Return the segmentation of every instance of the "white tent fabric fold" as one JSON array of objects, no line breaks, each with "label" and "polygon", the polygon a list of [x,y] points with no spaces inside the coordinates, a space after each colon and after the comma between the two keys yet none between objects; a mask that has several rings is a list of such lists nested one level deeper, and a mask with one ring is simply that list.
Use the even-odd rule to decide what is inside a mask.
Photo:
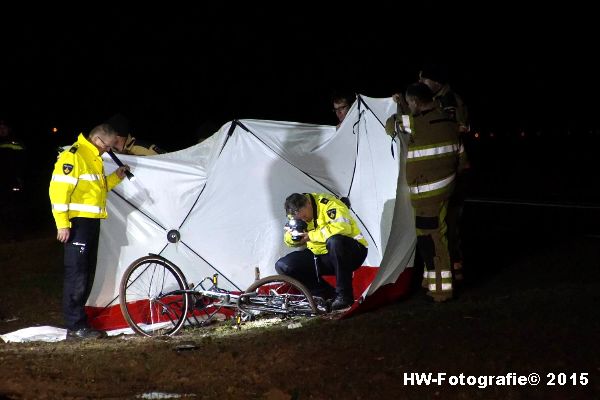
[{"label": "white tent fabric fold", "polygon": [[[87,305],[92,325],[99,328],[112,329],[124,326],[118,307],[119,282],[124,271],[132,261],[149,253],[161,254],[181,268],[189,282],[197,282],[214,273],[220,274],[220,284],[224,289],[243,290],[255,279],[255,267],[259,267],[262,276],[274,274],[275,261],[292,250],[284,245],[282,237],[286,217],[283,208],[284,199],[293,192],[325,192],[350,198],[353,211],[369,244],[369,252],[363,268],[372,271],[364,275],[355,295],[364,301],[379,290],[398,284],[401,276],[412,263],[415,241],[413,216],[405,186],[396,187],[402,153],[396,141],[392,145],[381,124],[396,110],[392,99],[377,99],[359,96],[340,128],[289,122],[251,120],[231,121],[204,142],[180,151],[151,157],[122,156],[122,161],[130,165],[136,177],[135,181],[125,181],[109,194],[108,203],[109,218],[102,222],[97,269],[94,284]],[[180,242],[168,242],[167,233],[172,230],[180,232]],[[107,173],[116,167],[109,158],[105,159]],[[408,288],[395,288],[395,298]]]}]

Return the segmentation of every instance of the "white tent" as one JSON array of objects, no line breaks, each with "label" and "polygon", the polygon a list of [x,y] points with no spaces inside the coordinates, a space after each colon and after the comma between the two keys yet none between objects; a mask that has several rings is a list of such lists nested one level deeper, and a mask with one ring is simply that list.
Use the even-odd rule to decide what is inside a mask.
[{"label": "white tent", "polygon": [[[274,265],[277,259],[293,250],[284,245],[282,238],[286,218],[282,203],[293,192],[325,192],[350,198],[354,214],[369,244],[366,262],[354,275],[355,294],[359,299],[350,312],[372,308],[396,299],[407,292],[416,241],[412,213],[406,187],[396,188],[401,152],[385,133],[383,123],[396,110],[392,99],[378,99],[358,96],[339,130],[334,127],[287,122],[252,120],[231,121],[202,143],[180,151],[151,157],[122,156],[122,161],[130,165],[137,179],[123,182],[108,197],[109,219],[102,221],[97,270],[87,309],[91,324],[96,328],[115,329],[125,325],[118,306],[119,283],[124,271],[132,261],[149,253],[161,254],[180,267],[189,282],[197,282],[218,272],[220,287],[232,290],[245,290],[255,279],[255,267],[259,267],[261,276],[275,274]],[[179,231],[180,241],[172,244],[166,236],[171,229]],[[116,167],[109,158],[105,158],[107,173]]]}]

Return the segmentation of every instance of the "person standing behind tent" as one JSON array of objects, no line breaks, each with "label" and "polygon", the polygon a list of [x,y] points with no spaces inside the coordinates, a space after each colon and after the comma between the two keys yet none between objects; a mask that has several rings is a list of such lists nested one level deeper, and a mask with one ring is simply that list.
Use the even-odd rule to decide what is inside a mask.
[{"label": "person standing behind tent", "polygon": [[117,133],[117,140],[114,147],[116,153],[130,155],[139,155],[143,156],[161,154],[166,153],[156,145],[137,139],[130,134],[129,120],[120,114],[115,114],[105,123],[109,124]]},{"label": "person standing behind tent", "polygon": [[[412,206],[414,210],[417,239],[417,250],[425,265],[425,271],[428,293],[435,301],[440,302],[452,298],[453,290],[450,262],[447,242],[445,217],[448,201],[452,192],[458,167],[459,141],[457,123],[435,104],[431,90],[424,83],[416,83],[409,86],[406,91],[406,102],[403,96],[397,96],[398,112],[387,120],[385,129],[387,134],[394,137],[398,134],[404,134],[408,147],[406,170],[406,180],[409,187]],[[398,179],[404,179],[402,173]]]},{"label": "person standing behind tent", "polygon": [[446,68],[440,64],[425,64],[419,72],[419,82],[426,84],[434,94],[434,100],[449,116],[457,121],[460,134],[467,133],[469,129],[468,110],[462,98],[455,92],[451,88],[448,82],[449,78],[449,74]]},{"label": "person standing behind tent", "polygon": [[106,205],[107,192],[120,183],[129,167],[124,165],[106,177],[101,155],[113,147],[116,141],[116,133],[109,124],[101,124],[92,129],[88,136],[79,135],[76,143],[59,155],[53,171],[49,189],[52,212],[57,228],[57,240],[64,244],[64,264],[65,270],[63,296],[63,309],[67,332],[67,339],[78,339],[97,338],[105,336],[104,332],[95,330],[88,327],[84,306],[90,293],[96,266],[96,260],[100,226],[100,219],[107,218]]},{"label": "person standing behind tent", "polygon": [[[0,120],[0,160],[3,172],[0,180],[3,184],[2,189],[8,188],[11,190],[17,186],[22,188],[23,184],[22,176],[25,165],[25,146],[14,134],[10,125],[3,120]],[[10,181],[10,184],[4,185],[5,181]]]},{"label": "person standing behind tent", "polygon": [[335,94],[332,98],[333,110],[336,115],[338,122],[336,129],[339,129],[347,114],[353,101],[352,97],[348,95],[344,94]]},{"label": "person standing behind tent", "polygon": [[26,225],[22,218],[24,214],[29,215],[26,210],[26,202],[27,196],[25,192],[25,180],[27,160],[27,152],[24,145],[14,134],[10,125],[3,120],[0,120],[0,169],[3,171],[0,175],[0,238],[6,238],[12,240],[18,240],[21,236]]},{"label": "person standing behind tent", "polygon": [[456,282],[463,280],[463,256],[461,246],[460,224],[470,177],[470,164],[464,146],[464,138],[469,130],[468,110],[461,97],[451,89],[448,80],[449,75],[447,70],[443,65],[430,63],[424,65],[419,74],[419,81],[427,85],[434,94],[434,100],[440,108],[458,123],[460,143],[460,155],[461,171],[456,178],[454,191],[449,201],[446,219],[448,227],[448,240],[453,276]]},{"label": "person standing behind tent", "polygon": [[335,275],[336,279],[335,298],[331,304],[332,310],[340,310],[351,306],[354,301],[352,282],[352,273],[361,266],[367,255],[367,242],[362,235],[346,204],[335,196],[319,193],[294,193],[286,198],[284,206],[290,222],[300,220],[305,222],[307,226],[306,231],[297,233],[287,223],[283,241],[292,248],[307,245],[305,249],[292,252],[276,261],[275,269],[278,273],[291,276],[305,285],[313,295],[328,299],[334,296],[334,289],[322,279],[320,275]]}]

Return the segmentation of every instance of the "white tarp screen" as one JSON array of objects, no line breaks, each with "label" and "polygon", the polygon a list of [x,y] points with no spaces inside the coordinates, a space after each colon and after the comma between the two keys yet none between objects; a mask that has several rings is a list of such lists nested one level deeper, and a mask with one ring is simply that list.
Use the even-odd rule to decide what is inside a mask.
[{"label": "white tarp screen", "polygon": [[[411,265],[415,241],[414,224],[407,191],[401,186],[396,197],[401,150],[396,142],[393,147],[381,124],[396,110],[392,99],[377,99],[361,96],[352,106],[341,128],[288,122],[245,120],[229,122],[207,140],[181,151],[150,157],[121,156],[123,161],[131,166],[136,178],[134,182],[124,181],[109,196],[108,205],[109,219],[102,221],[97,271],[88,306],[99,307],[118,305],[118,287],[123,272],[132,261],[149,253],[159,253],[180,267],[189,282],[196,282],[216,272],[220,274],[220,284],[223,288],[243,290],[253,282],[255,267],[259,267],[262,276],[273,274],[276,260],[291,251],[282,242],[283,226],[286,220],[283,205],[285,198],[293,192],[327,192],[350,198],[353,210],[369,243],[369,251],[365,266],[380,267],[377,276],[363,295],[369,295],[383,285],[394,282],[405,268]],[[179,230],[181,241],[174,244],[167,241],[167,232],[173,229]],[[116,167],[109,158],[105,158],[107,174]]]}]

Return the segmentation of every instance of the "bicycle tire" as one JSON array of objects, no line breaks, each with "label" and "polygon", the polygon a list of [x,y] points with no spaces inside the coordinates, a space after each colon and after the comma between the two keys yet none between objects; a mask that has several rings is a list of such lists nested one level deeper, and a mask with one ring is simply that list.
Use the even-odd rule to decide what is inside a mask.
[{"label": "bicycle tire", "polygon": [[308,289],[300,282],[286,275],[273,275],[254,281],[238,299],[238,307],[241,311],[251,315],[258,313],[266,313],[284,316],[310,316],[318,313],[316,304]]},{"label": "bicycle tire", "polygon": [[148,255],[140,258],[132,262],[125,271],[121,280],[119,293],[120,297],[120,307],[125,320],[134,332],[143,336],[171,336],[176,334],[184,325],[189,308],[190,296],[183,291],[188,290],[188,285],[184,275],[178,267],[163,257],[155,255]]}]

